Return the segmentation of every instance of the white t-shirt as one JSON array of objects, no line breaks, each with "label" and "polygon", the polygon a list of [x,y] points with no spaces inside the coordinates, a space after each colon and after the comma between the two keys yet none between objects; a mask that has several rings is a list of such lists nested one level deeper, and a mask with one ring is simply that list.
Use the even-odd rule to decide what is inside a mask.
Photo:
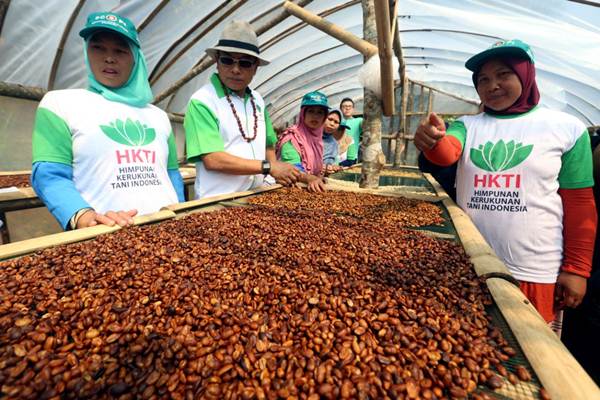
[{"label": "white t-shirt", "polygon": [[169,145],[174,143],[170,122],[166,113],[153,105],[140,108],[107,100],[99,94],[83,89],[49,91],[41,101],[36,116],[36,125],[34,135],[34,162],[45,161],[64,163],[73,167],[73,180],[76,188],[84,199],[98,212],[103,213],[107,211],[137,209],[139,215],[155,212],[164,206],[178,202],[177,196],[167,172],[167,168],[177,168],[176,154],[170,154]]},{"label": "white t-shirt", "polygon": [[574,117],[564,113],[543,108],[536,108],[528,113],[515,117],[497,117],[484,113],[473,116],[465,116],[449,127],[448,134],[456,137],[463,145],[463,152],[457,168],[457,203],[471,218],[481,233],[518,280],[541,283],[555,283],[563,258],[563,210],[558,188],[571,189],[593,186],[589,137],[584,125]]}]

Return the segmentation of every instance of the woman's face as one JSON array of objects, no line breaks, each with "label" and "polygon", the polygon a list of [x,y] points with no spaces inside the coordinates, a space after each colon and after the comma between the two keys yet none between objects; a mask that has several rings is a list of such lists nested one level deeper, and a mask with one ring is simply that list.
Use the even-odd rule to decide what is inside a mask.
[{"label": "woman's face", "polygon": [[117,88],[122,86],[128,81],[134,62],[134,58],[130,48],[126,40],[116,33],[108,32],[99,32],[91,37],[88,43],[88,60],[93,74],[96,80],[106,87]]},{"label": "woman's face", "polygon": [[326,116],[326,111],[323,107],[317,106],[307,106],[305,111],[304,118],[304,122],[308,127],[312,129],[316,129],[320,128],[324,124]]},{"label": "woman's face", "polygon": [[518,77],[514,71],[499,59],[492,59],[484,64],[481,68],[477,76],[477,91],[480,98],[484,105],[495,111],[501,111],[506,109],[513,105],[521,95],[522,91],[522,86]]},{"label": "woman's face", "polygon": [[331,134],[335,133],[338,129],[340,124],[340,119],[337,113],[332,113],[327,116],[327,117],[325,121],[324,130],[326,133]]}]

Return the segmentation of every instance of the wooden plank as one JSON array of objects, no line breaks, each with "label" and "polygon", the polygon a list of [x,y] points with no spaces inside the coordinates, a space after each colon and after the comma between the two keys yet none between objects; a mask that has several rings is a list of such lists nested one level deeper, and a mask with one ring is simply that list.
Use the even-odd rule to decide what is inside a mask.
[{"label": "wooden plank", "polygon": [[[50,247],[93,239],[99,235],[114,232],[122,228],[117,225],[110,227],[106,225],[97,225],[97,226],[58,233],[45,236],[7,244],[0,246],[0,260],[28,254]],[[156,213],[134,217],[134,225],[142,225],[166,220],[175,217],[175,213],[169,210],[162,210]]]},{"label": "wooden plank", "polygon": [[496,278],[489,278],[486,283],[498,307],[508,323],[510,328],[543,386],[554,400],[581,400],[600,399],[600,390],[557,337],[523,294],[516,286],[502,279]]},{"label": "wooden plank", "polygon": [[31,170],[16,170],[14,171],[0,171],[0,176],[7,176],[18,175],[31,174]]},{"label": "wooden plank", "polygon": [[421,192],[413,191],[415,187],[406,186],[404,190],[394,190],[392,189],[386,190],[386,186],[382,186],[377,189],[372,189],[360,188],[357,186],[351,186],[346,184],[340,183],[345,181],[338,181],[330,179],[326,185],[327,189],[333,190],[350,192],[361,193],[365,193],[393,197],[403,197],[420,201],[435,202],[441,201],[437,194],[433,193]]},{"label": "wooden plank", "polygon": [[14,201],[30,199],[37,199],[37,195],[31,187],[27,187],[23,188],[16,188],[19,190],[12,192],[6,192],[0,193],[0,205],[6,202],[10,202]]},{"label": "wooden plank", "polygon": [[174,204],[166,207],[168,209],[176,213],[179,213],[202,207],[212,204],[215,204],[225,200],[233,200],[239,198],[270,191],[278,189],[282,187],[280,184],[269,186],[265,186],[241,192],[237,192],[214,196],[208,197],[203,199],[193,200],[187,202]]}]

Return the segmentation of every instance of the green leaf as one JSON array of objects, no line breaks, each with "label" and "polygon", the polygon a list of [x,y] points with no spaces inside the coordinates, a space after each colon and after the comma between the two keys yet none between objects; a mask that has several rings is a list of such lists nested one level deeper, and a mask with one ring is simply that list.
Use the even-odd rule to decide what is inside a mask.
[{"label": "green leaf", "polygon": [[482,151],[478,149],[472,148],[470,151],[470,157],[472,162],[478,167],[484,170],[488,171],[492,171],[491,167],[488,164],[484,159]]},{"label": "green leaf", "polygon": [[505,169],[509,169],[514,167],[520,164],[521,163],[529,156],[533,149],[533,145],[526,145],[524,146],[519,146],[515,151],[511,161],[506,165]]},{"label": "green leaf", "polygon": [[484,147],[482,151],[482,155],[484,160],[488,167],[487,171],[494,171],[493,164],[492,166],[491,159],[491,154],[493,147],[494,147],[492,142],[490,141],[489,141],[484,144]]},{"label": "green leaf", "polygon": [[505,169],[506,165],[508,165],[512,159],[514,155],[515,149],[515,144],[513,139],[506,144],[507,153],[506,158],[504,163],[500,166],[499,171],[503,171]]},{"label": "green leaf", "polygon": [[133,144],[128,136],[125,128],[125,124],[122,120],[118,119],[114,121],[114,125],[117,130],[122,138],[125,142],[119,142],[125,144],[132,146]]},{"label": "green leaf", "polygon": [[505,162],[507,154],[507,150],[505,142],[501,139],[493,145],[491,152],[490,158],[490,162],[492,166],[494,171],[499,171],[501,167]]},{"label": "green leaf", "polygon": [[139,146],[139,143],[141,139],[141,133],[136,125],[132,120],[128,118],[125,123],[125,133],[131,142],[131,144],[135,146]]},{"label": "green leaf", "polygon": [[152,128],[144,127],[145,131],[145,139],[142,145],[146,145],[153,142],[156,136],[156,133],[154,129]]},{"label": "green leaf", "polygon": [[131,145],[129,141],[124,137],[122,135],[116,127],[112,126],[110,126],[100,125],[100,128],[104,133],[106,135],[112,140],[118,143],[126,145]]}]

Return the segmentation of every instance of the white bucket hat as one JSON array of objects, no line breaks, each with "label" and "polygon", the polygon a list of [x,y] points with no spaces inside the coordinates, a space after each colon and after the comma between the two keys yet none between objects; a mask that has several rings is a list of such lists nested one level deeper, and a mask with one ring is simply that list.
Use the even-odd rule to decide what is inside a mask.
[{"label": "white bucket hat", "polygon": [[247,54],[255,57],[259,60],[259,65],[266,65],[271,62],[261,57],[256,34],[248,22],[243,21],[231,21],[224,29],[216,46],[209,48],[205,50],[208,55],[216,59],[218,51],[230,52]]}]

